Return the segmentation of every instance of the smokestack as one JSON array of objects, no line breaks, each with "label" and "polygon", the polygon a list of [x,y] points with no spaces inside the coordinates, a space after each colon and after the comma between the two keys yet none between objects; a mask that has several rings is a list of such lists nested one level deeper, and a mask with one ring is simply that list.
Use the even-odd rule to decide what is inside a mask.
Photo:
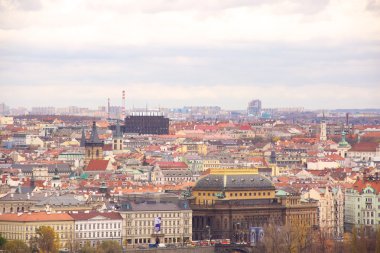
[{"label": "smokestack", "polygon": [[107,106],[108,119],[110,119],[110,98],[108,98],[108,108]]},{"label": "smokestack", "polygon": [[122,93],[122,112],[121,119],[124,120],[125,118],[125,90],[123,90]]},{"label": "smokestack", "polygon": [[347,111],[346,116],[346,125],[348,128],[349,124],[349,114]]}]

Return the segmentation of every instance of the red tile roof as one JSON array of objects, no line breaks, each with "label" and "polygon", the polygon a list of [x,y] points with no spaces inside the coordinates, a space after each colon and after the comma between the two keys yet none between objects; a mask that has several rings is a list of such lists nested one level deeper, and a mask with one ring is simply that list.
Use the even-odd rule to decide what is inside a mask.
[{"label": "red tile roof", "polygon": [[85,167],[85,171],[105,171],[108,166],[108,165],[110,161],[108,160],[90,160],[90,161],[86,168]]},{"label": "red tile roof", "polygon": [[337,154],[330,154],[332,155],[327,155],[326,158],[337,161],[344,161],[345,159],[339,155]]},{"label": "red tile roof", "polygon": [[65,213],[53,213],[40,212],[36,213],[24,213],[20,215],[18,214],[4,214],[0,215],[0,221],[7,221],[24,222],[28,222],[49,221],[72,221],[74,220],[69,214]]},{"label": "red tile roof", "polygon": [[350,188],[359,191],[357,192],[361,192],[368,186],[370,186],[376,191],[377,195],[380,191],[380,180],[367,180],[359,179],[352,185],[353,186],[348,188]]},{"label": "red tile roof", "polygon": [[377,147],[379,146],[379,144],[375,142],[360,142],[362,143],[357,143],[353,145],[351,149],[348,151],[361,152],[375,152]]},{"label": "red tile roof", "polygon": [[188,165],[186,163],[182,162],[163,161],[159,161],[154,164],[157,165],[162,169],[176,168],[187,169],[188,167]]}]

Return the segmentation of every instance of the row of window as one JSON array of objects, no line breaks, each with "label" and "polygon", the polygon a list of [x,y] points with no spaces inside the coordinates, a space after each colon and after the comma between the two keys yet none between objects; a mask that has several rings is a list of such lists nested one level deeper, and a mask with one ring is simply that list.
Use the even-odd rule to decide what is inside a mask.
[{"label": "row of window", "polygon": [[[138,238],[140,239],[135,239],[134,242],[136,244],[142,244],[155,243],[155,239],[147,238]],[[163,244],[164,243],[177,243],[181,242],[181,238],[171,238],[173,237],[167,238],[166,237],[162,239]],[[132,239],[128,239],[127,243],[130,244],[132,244]]]},{"label": "row of window", "polygon": [[[134,214],[129,214],[128,213],[127,218],[135,218],[133,217],[140,218],[154,218],[158,217],[165,218],[173,218],[180,217],[180,213],[176,212],[177,213],[150,213]],[[188,213],[184,213],[184,217],[188,217]]]},{"label": "row of window", "polygon": [[115,228],[113,229],[120,228],[121,228],[121,224],[120,222],[118,223],[99,223],[81,224],[76,224],[76,230],[96,229],[110,229]]},{"label": "row of window", "polygon": [[[143,229],[139,228],[141,229],[137,229],[130,231],[131,230],[127,230],[127,235],[131,235],[134,230],[134,235],[142,235],[155,233],[154,229],[153,228],[147,229]],[[180,229],[178,228],[161,228],[161,232],[164,234],[178,234],[180,233]],[[189,233],[189,228],[184,228],[183,232],[186,234]]]},{"label": "row of window", "polygon": [[[17,232],[20,231],[35,231],[42,225],[34,225],[36,226],[30,225],[31,226],[25,225],[27,226],[21,225],[3,224],[1,225],[0,226],[0,231],[6,231],[8,230]],[[73,226],[69,225],[48,225],[51,227],[56,231],[61,231],[72,230],[73,228]]]},{"label": "row of window", "polygon": [[[128,222],[129,226],[154,226],[154,221],[136,221],[134,222]],[[175,221],[175,220],[165,220],[161,222],[161,225],[164,226],[180,225],[180,220]],[[184,223],[186,225],[188,225],[188,220],[185,220]]]},{"label": "row of window", "polygon": [[81,233],[76,233],[77,238],[85,238],[83,239],[90,238],[108,237],[111,238],[115,237],[119,237],[121,236],[121,232],[120,231],[116,232],[117,231],[111,232],[107,232],[109,231],[103,232],[105,231],[99,232],[99,231],[97,232],[91,232],[85,233],[87,232]]},{"label": "row of window", "polygon": [[[248,192],[250,193],[244,192],[246,193],[229,193],[230,198],[231,197],[234,196],[238,197],[236,196],[262,196],[260,195],[265,196],[270,196],[271,193],[269,192],[257,192],[259,193],[253,192],[254,193],[250,192]],[[215,193],[208,193],[206,194],[205,192],[201,193],[199,191],[198,196],[215,196]]]}]

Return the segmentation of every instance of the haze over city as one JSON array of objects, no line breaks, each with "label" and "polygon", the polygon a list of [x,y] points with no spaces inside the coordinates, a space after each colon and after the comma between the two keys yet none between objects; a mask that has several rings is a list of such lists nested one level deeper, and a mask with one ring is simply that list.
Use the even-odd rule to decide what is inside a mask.
[{"label": "haze over city", "polygon": [[380,253],[380,0],[43,0],[0,0],[0,253],[310,253]]},{"label": "haze over city", "polygon": [[2,0],[0,4],[0,100],[11,106],[65,106],[72,105],[94,107],[106,104],[108,96],[113,104],[120,104],[120,90],[127,90],[127,108],[138,107],[180,107],[186,105],[217,105],[227,109],[244,109],[252,97],[260,98],[266,107],[279,107],[302,106],[309,109],[350,108],[379,108],[380,94],[380,43],[380,4],[378,0],[327,1],[260,1],[203,1],[195,3],[191,1],[49,1],[45,0],[15,1]]}]

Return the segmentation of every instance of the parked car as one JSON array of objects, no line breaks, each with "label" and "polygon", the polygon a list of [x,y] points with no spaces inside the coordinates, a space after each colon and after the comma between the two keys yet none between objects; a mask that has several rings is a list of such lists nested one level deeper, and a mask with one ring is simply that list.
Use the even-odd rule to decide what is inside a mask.
[{"label": "parked car", "polygon": [[160,243],[159,245],[158,243],[158,248],[166,248],[167,247],[164,243]]}]

